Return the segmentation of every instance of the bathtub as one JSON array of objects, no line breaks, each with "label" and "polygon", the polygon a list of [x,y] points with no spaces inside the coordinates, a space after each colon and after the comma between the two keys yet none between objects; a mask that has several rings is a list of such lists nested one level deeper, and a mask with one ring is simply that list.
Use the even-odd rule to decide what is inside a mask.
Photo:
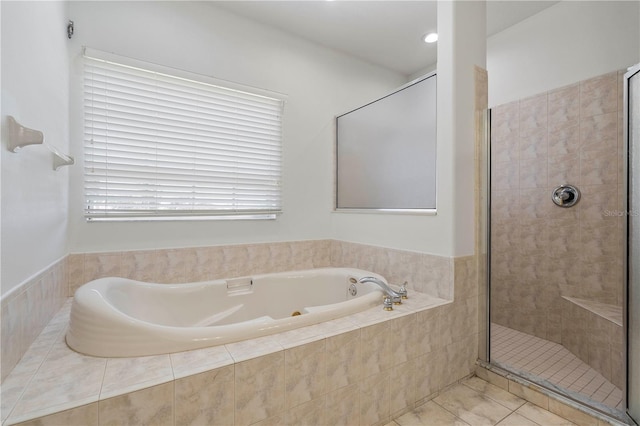
[{"label": "bathtub", "polygon": [[281,332],[337,318],[381,304],[382,291],[374,284],[356,282],[363,276],[373,276],[385,280],[380,276],[364,270],[346,268],[323,268],[300,271],[267,274],[231,279],[185,284],[154,284],[113,277],[98,279],[84,285],[76,291],[72,304],[69,328],[66,335],[67,345],[78,352],[99,357],[126,357],[164,354],[224,344]]}]

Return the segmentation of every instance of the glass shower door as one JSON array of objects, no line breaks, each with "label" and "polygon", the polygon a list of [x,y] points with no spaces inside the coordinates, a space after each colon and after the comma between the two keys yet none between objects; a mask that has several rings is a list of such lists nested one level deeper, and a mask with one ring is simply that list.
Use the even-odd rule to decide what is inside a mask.
[{"label": "glass shower door", "polygon": [[634,419],[636,423],[640,423],[640,64],[629,70],[625,75],[625,114],[628,149],[628,203],[627,207],[628,217],[628,242],[627,265],[628,280],[627,307],[627,406],[628,414]]}]

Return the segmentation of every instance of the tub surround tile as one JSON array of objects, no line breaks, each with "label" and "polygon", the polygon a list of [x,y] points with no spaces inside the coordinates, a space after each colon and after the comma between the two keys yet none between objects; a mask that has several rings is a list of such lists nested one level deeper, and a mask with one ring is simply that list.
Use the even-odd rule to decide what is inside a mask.
[{"label": "tub surround tile", "polygon": [[165,425],[169,426],[173,425],[174,409],[174,383],[168,383],[152,387],[123,395],[99,401],[99,417],[101,425],[130,425],[145,424],[161,426]]},{"label": "tub surround tile", "polygon": [[209,255],[209,248],[205,247],[196,247],[192,248],[182,249],[185,268],[185,282],[198,282],[210,280],[211,272],[210,264],[214,262]]},{"label": "tub surround tile", "polygon": [[8,420],[12,423],[45,416],[99,401],[100,382],[99,377],[102,372],[98,371],[86,377],[87,383],[78,383],[78,381],[69,381],[61,382],[56,377],[48,380],[39,380],[35,378],[31,381],[13,410]]},{"label": "tub surround tile", "polygon": [[212,280],[226,278],[230,277],[226,275],[225,276],[226,266],[224,259],[224,253],[223,246],[216,246],[212,247],[208,247],[204,248],[206,253],[206,257],[208,260],[207,269],[208,275],[207,279]]},{"label": "tub surround tile", "polygon": [[[346,243],[362,265],[374,256],[397,284],[407,279],[397,269],[407,269],[409,276],[409,299],[389,313],[376,306],[365,312],[309,327],[302,331],[288,332],[244,342],[157,357],[110,359],[87,357],[69,350],[64,343],[64,334],[69,315],[70,304],[53,319],[35,347],[51,345],[45,357],[25,358],[23,384],[33,382],[22,390],[13,388],[13,401],[4,398],[5,391],[3,382],[3,403],[16,406],[7,410],[8,424],[95,403],[101,419],[108,423],[147,422],[162,424],[165,419],[178,418],[178,401],[194,402],[172,394],[180,389],[186,395],[197,386],[188,379],[226,368],[233,372],[233,384],[224,387],[234,395],[233,414],[237,424],[275,421],[277,425],[314,411],[313,418],[338,419],[330,424],[353,424],[350,419],[362,417],[376,423],[388,420],[391,414],[400,415],[413,406],[417,398],[418,349],[404,340],[413,338],[419,313],[428,308],[454,309],[450,301],[414,291],[422,286],[453,297],[452,281],[457,274],[462,293],[473,291],[467,271],[455,272],[454,260],[412,252]],[[69,284],[109,273],[149,278],[150,259],[158,259],[161,251],[164,260],[186,270],[182,277],[175,276],[176,282],[191,281],[187,270],[202,269],[197,274],[204,275],[204,259],[212,259],[216,253],[224,259],[225,249],[198,248],[154,251],[103,253],[73,255],[76,266],[75,278],[69,273],[59,275]],[[269,250],[269,259],[310,255],[318,244],[324,247],[325,258],[318,261],[322,267],[331,263],[336,241],[283,243]],[[365,378],[363,366],[353,359],[363,360],[363,329],[369,342],[382,349],[382,372],[367,361],[370,375]],[[431,368],[442,370],[448,363],[447,357],[462,348],[460,343],[435,357],[441,365]],[[268,357],[282,357],[269,368],[255,367]],[[31,291],[31,300],[37,303],[50,296],[41,291]],[[156,406],[141,402],[154,393],[164,402]],[[54,382],[52,370],[65,371],[65,383]],[[297,358],[295,354],[323,345],[325,349]],[[469,354],[463,351],[453,359],[456,366],[467,364],[461,359]],[[397,382],[390,382],[397,363],[402,366]],[[323,371],[315,380],[309,381],[305,372]],[[208,415],[202,412],[184,423],[198,422]],[[383,328],[390,332],[379,338],[370,332]],[[372,383],[382,383],[384,389],[370,389]],[[245,248],[240,248],[234,255],[241,259]],[[34,385],[53,389],[45,394]],[[39,282],[52,282],[54,273]],[[38,374],[32,375],[43,358]],[[369,360],[380,356],[369,352]],[[446,383],[440,379],[436,391]],[[129,380],[115,379],[129,375]],[[394,270],[392,265],[405,265]],[[301,380],[294,380],[297,372]]]},{"label": "tub surround tile", "polygon": [[[25,356],[25,363],[20,363],[1,386],[3,409],[3,418],[11,414],[11,422],[16,422],[65,410],[96,401],[96,396],[99,392],[106,363],[105,359],[83,356],[72,351],[65,345],[64,336],[68,322],[71,300],[68,300],[44,329]],[[22,395],[16,407],[15,397]],[[38,369],[37,375],[34,370]]]},{"label": "tub surround tile", "polygon": [[416,344],[416,339],[418,334],[417,323],[417,314],[414,313],[392,320],[389,325],[390,342],[389,346],[391,359],[393,364],[400,364],[413,359],[418,355],[419,348]]},{"label": "tub surround tile", "polygon": [[236,246],[227,246],[223,247],[223,253],[224,277],[235,277],[249,275],[249,253],[248,246],[244,245],[238,245]]},{"label": "tub surround tile", "polygon": [[364,378],[377,374],[388,369],[391,365],[391,338],[389,322],[383,322],[378,324],[362,328],[361,331],[361,356],[362,374]]},{"label": "tub surround tile", "polygon": [[175,385],[175,425],[200,425],[223,426],[232,425],[234,421],[234,367],[231,365],[191,376],[176,380]]},{"label": "tub surround tile", "polygon": [[388,421],[390,414],[390,402],[389,404],[390,393],[388,383],[390,376],[390,371],[380,372],[363,379],[360,385],[360,424],[367,425],[373,425]]},{"label": "tub surround tile", "polygon": [[114,253],[93,253],[84,255],[84,268],[83,283],[85,283],[99,278],[115,276],[121,276],[121,256],[119,252]]},{"label": "tub surround tile", "polygon": [[170,354],[171,365],[175,379],[180,379],[188,376],[223,367],[233,365],[234,361],[225,346],[217,346],[206,348],[189,351]]},{"label": "tub surround tile", "polygon": [[325,420],[327,425],[356,425],[360,423],[360,409],[359,384],[351,384],[353,385],[343,387],[328,393],[326,397],[326,409]]},{"label": "tub surround tile", "polygon": [[252,426],[283,426],[285,423],[285,416],[286,415],[282,414],[281,415],[277,415],[272,417],[252,424]]},{"label": "tub surround tile", "polygon": [[416,395],[416,361],[413,359],[400,364],[394,360],[394,364],[390,371],[389,386],[389,408],[391,417],[397,417],[399,414],[415,407]]},{"label": "tub surround tile", "polygon": [[382,323],[390,319],[411,314],[411,311],[407,304],[398,306],[394,304],[393,311],[383,311],[382,306],[373,308],[350,315],[349,319],[352,323],[361,328],[372,326]]},{"label": "tub surround tile", "polygon": [[10,375],[34,374],[42,364],[48,355],[51,348],[56,341],[60,339],[60,336],[64,329],[58,326],[53,327],[47,327],[34,342],[25,353],[22,357],[19,364],[13,369]]},{"label": "tub surround tile", "polygon": [[285,420],[284,424],[288,426],[309,425],[321,425],[326,424],[326,398],[323,396],[304,403],[288,410],[285,415]]},{"label": "tub surround tile", "polygon": [[29,420],[18,424],[20,426],[58,426],[62,425],[69,426],[98,426],[98,402],[90,404],[42,417],[33,420]]},{"label": "tub surround tile", "polygon": [[130,358],[113,358],[107,359],[105,372],[103,377],[100,398],[103,399],[122,394],[131,392],[168,382],[173,381],[174,377],[171,363],[169,355],[154,356]]},{"label": "tub surround tile", "polygon": [[326,393],[326,342],[324,339],[318,341],[289,349],[284,352],[285,360],[285,408],[288,409],[318,398]]},{"label": "tub surround tile", "polygon": [[235,425],[248,425],[274,416],[284,411],[285,403],[284,350],[254,359],[237,363],[235,367]]},{"label": "tub surround tile", "polygon": [[0,380],[4,380],[18,363],[29,348],[64,303],[66,299],[67,287],[66,281],[68,276],[66,257],[55,262],[16,287],[0,301],[1,324],[0,337]]},{"label": "tub surround tile", "polygon": [[447,363],[445,348],[442,348],[418,357],[416,360],[416,371],[423,371],[424,374],[416,376],[415,387],[416,385],[416,401],[420,401],[432,396],[445,386],[445,374],[444,369],[440,367]]},{"label": "tub surround tile", "polygon": [[331,337],[326,339],[326,390],[330,391],[354,384],[359,382],[362,376],[361,353],[361,349],[360,328],[346,333]]},{"label": "tub surround tile", "polygon": [[150,250],[148,251],[135,251],[122,253],[121,260],[121,267],[122,277],[139,281],[148,282],[157,282],[158,276],[157,260],[155,251]]},{"label": "tub surround tile", "polygon": [[416,313],[416,344],[414,345],[418,354],[425,354],[435,350],[444,347],[444,336],[440,334],[442,327],[442,313],[445,308],[440,307]]},{"label": "tub surround tile", "polygon": [[[402,366],[400,375],[397,381],[393,385],[391,382],[391,373],[395,370],[390,362],[386,372],[374,374],[364,386],[358,380],[360,374],[357,370],[350,370],[344,369],[347,377],[353,377],[354,383],[339,382],[331,386],[341,386],[334,391],[329,391],[329,383],[332,377],[329,373],[330,367],[325,368],[326,374],[326,387],[324,391],[320,391],[318,396],[309,401],[303,402],[292,408],[297,409],[312,401],[316,404],[320,404],[326,397],[326,404],[332,404],[342,408],[337,412],[333,414],[339,418],[352,418],[357,412],[359,417],[363,413],[365,417],[372,419],[388,419],[389,415],[396,413],[400,414],[405,410],[409,409],[414,403],[415,398],[413,391],[416,387],[410,383],[414,380],[413,374],[416,370],[411,366],[413,362],[409,361]],[[256,385],[252,384],[247,387],[251,389],[252,400],[247,402],[243,405],[242,398],[238,396],[238,392],[242,393],[242,387],[238,380],[243,381],[242,374],[243,364],[248,365],[262,362],[267,357],[261,357],[243,362],[237,363],[234,368],[236,369],[233,386],[236,390],[236,396],[241,400],[236,400],[234,416],[240,416],[237,424],[242,424],[242,414],[237,414],[243,412],[243,407],[247,409],[244,413],[253,413],[257,412],[250,407],[259,406],[257,413],[264,413],[259,415],[259,417],[264,416],[264,419],[258,421],[269,421],[269,419],[278,419],[281,424],[283,418],[281,413],[286,412],[288,416],[292,416],[295,410],[285,411],[285,394],[287,384],[292,382],[285,382],[285,377],[291,378],[292,376],[284,376],[285,364],[283,359],[281,379],[268,379],[259,380],[258,388],[266,387],[270,388],[275,385],[278,389],[280,386],[282,390],[279,409],[276,401],[276,407],[269,410],[264,406],[270,406],[263,398],[272,398],[274,393],[271,391],[255,392]],[[319,347],[324,344],[332,348],[336,345],[345,348],[361,348],[359,336],[362,331],[361,327],[354,330],[350,331],[345,334],[336,335],[329,337],[319,337],[315,345]],[[429,304],[435,305],[448,302],[428,297],[415,297],[408,300],[406,304],[407,312],[405,316],[401,316],[397,318],[397,325],[402,329],[407,326],[412,322],[415,322],[417,317],[413,310],[419,309],[419,304],[415,303],[421,300]],[[174,354],[160,357],[145,357],[148,365],[150,359],[157,361],[160,358],[166,357],[177,360],[182,355],[182,359],[187,361],[192,360],[194,356],[198,357],[202,357],[207,350],[213,350],[214,348],[193,351],[189,354]],[[314,355],[310,355],[305,352],[315,344],[296,347],[290,348],[289,354],[294,355],[296,350],[300,350],[299,359],[303,364],[310,360],[314,359]],[[139,413],[142,408],[138,406],[136,402],[128,402],[127,398],[120,401],[128,406],[127,410],[133,413],[126,415],[133,418],[137,418],[144,415]],[[351,396],[356,395],[357,404],[354,407],[353,400],[347,407],[342,400],[343,405],[329,396],[341,395],[343,398],[349,389]],[[113,409],[117,409],[118,404],[109,404],[121,397],[114,397],[112,398],[100,399],[100,409],[105,412]],[[245,371],[244,379],[255,378],[254,370],[264,372],[273,371],[275,369],[261,366]],[[342,353],[343,357],[334,365],[349,363],[357,366],[359,363],[351,363],[347,355],[353,355],[354,352],[348,350]],[[372,381],[382,380],[385,389],[373,391],[368,388]],[[231,355],[217,352],[220,357],[221,362],[227,362],[231,357]],[[194,376],[187,376],[174,382],[176,393],[180,388],[178,381],[183,379],[186,381]],[[363,412],[360,404],[360,398],[364,391],[365,397],[365,407]],[[144,389],[130,393],[129,395],[133,395],[150,389],[157,388],[160,386],[152,386],[154,387]],[[381,310],[375,309],[376,313],[384,318],[387,313]],[[384,326],[381,324],[376,324],[367,331],[372,331]],[[70,353],[74,354],[79,357],[83,357],[61,346],[60,351],[66,350]],[[393,391],[394,398],[390,399],[391,395],[391,391],[395,385],[398,389]],[[285,352],[281,351],[274,355],[284,357]],[[177,372],[180,364],[176,361],[174,363]],[[297,415],[301,415],[306,411],[301,408]],[[21,419],[12,414],[12,421]],[[142,361],[138,360],[141,366],[145,364],[143,357]],[[160,406],[159,410],[167,410],[165,406]],[[188,366],[190,362],[183,362],[182,365]],[[42,415],[51,413],[43,410]],[[290,360],[293,362],[297,359],[293,356]],[[331,365],[327,358],[325,365]],[[180,397],[176,397],[176,401],[181,401]],[[247,421],[253,422],[256,418],[253,418]],[[446,362],[445,357],[443,357],[441,362]],[[105,364],[105,369],[107,360],[102,359]],[[295,367],[290,370],[295,372]],[[325,346],[325,352],[329,351]],[[306,365],[318,365],[313,363]],[[118,371],[115,367],[112,371]],[[188,384],[187,388],[194,384]],[[65,406],[59,406],[61,410]],[[122,362],[127,363],[124,358]],[[409,306],[412,302],[414,306]],[[108,373],[106,377],[113,373]],[[91,402],[89,399],[85,403]],[[394,413],[391,412],[393,406]],[[118,422],[121,420],[116,420],[113,422]],[[217,349],[223,349],[223,346]],[[98,400],[95,397],[93,401]],[[176,405],[176,411],[179,407]],[[201,413],[202,417],[206,415]],[[322,366],[318,369],[322,370]],[[209,372],[204,372],[203,375]],[[290,419],[295,417],[288,417]],[[339,422],[334,424],[341,424]],[[254,415],[250,414],[249,417]],[[227,368],[233,368],[230,366]],[[356,392],[353,392],[355,388]],[[104,417],[109,419],[110,417]]]},{"label": "tub surround tile", "polygon": [[2,383],[0,387],[0,423],[2,423],[8,418],[17,402],[18,402],[25,389],[28,385],[33,376],[33,372],[30,372],[19,374],[13,371]]},{"label": "tub surround tile", "polygon": [[273,339],[277,341],[284,349],[288,349],[323,338],[353,330],[358,328],[354,323],[347,318],[343,317],[325,322],[304,327],[273,335]]},{"label": "tub surround tile", "polygon": [[274,268],[279,271],[289,269],[301,269],[303,265],[296,265],[295,268],[290,268],[291,262],[292,257],[293,259],[293,253],[292,244],[284,242],[282,243],[278,243],[268,246],[268,259],[267,261],[269,265],[273,265]]},{"label": "tub surround tile", "polygon": [[68,295],[73,297],[75,290],[85,283],[84,278],[84,254],[71,254],[67,257],[68,273],[68,283],[69,291]]},{"label": "tub surround tile", "polygon": [[271,336],[262,337],[224,345],[235,362],[237,363],[260,357],[274,352],[281,351],[284,349],[278,341]]},{"label": "tub surround tile", "polygon": [[167,249],[165,250],[157,250],[154,255],[155,257],[154,262],[157,268],[156,275],[156,282],[169,284],[176,283],[185,283],[189,281],[186,274],[186,262],[185,255],[186,250],[182,249]]},{"label": "tub surround tile", "polygon": [[443,257],[408,251],[391,249],[348,242],[331,240],[331,265],[335,267],[348,266],[367,270],[384,275],[391,284],[401,284],[406,281],[409,289],[429,294],[436,297],[448,299],[452,298],[452,283],[449,271],[450,259]]},{"label": "tub surround tile", "polygon": [[96,371],[100,371],[100,378],[104,373],[107,360],[104,358],[100,358],[88,356],[78,353],[69,349],[66,343],[64,334],[61,334],[53,344],[50,351],[35,376],[34,380],[46,380],[59,378],[64,381],[68,378],[81,377],[87,378]]}]

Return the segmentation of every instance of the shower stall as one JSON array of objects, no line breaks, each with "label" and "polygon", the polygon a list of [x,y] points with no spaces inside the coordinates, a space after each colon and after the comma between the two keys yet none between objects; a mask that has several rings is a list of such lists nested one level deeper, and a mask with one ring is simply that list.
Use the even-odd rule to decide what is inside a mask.
[{"label": "shower stall", "polygon": [[640,73],[636,67],[625,71],[613,72],[493,108],[489,118],[487,222],[488,318],[488,361],[492,365],[607,415],[629,422],[627,415],[639,420],[640,380],[640,216],[640,187]]}]

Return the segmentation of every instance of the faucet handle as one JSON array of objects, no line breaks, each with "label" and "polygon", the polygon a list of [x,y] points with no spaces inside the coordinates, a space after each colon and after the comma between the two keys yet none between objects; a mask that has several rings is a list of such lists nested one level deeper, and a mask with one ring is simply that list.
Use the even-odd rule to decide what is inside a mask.
[{"label": "faucet handle", "polygon": [[392,300],[390,296],[385,296],[383,300],[383,309],[386,311],[392,311],[393,309],[393,304]]},{"label": "faucet handle", "polygon": [[398,292],[401,296],[402,299],[408,299],[407,291],[406,286],[408,283],[409,282],[405,281],[400,288]]}]

